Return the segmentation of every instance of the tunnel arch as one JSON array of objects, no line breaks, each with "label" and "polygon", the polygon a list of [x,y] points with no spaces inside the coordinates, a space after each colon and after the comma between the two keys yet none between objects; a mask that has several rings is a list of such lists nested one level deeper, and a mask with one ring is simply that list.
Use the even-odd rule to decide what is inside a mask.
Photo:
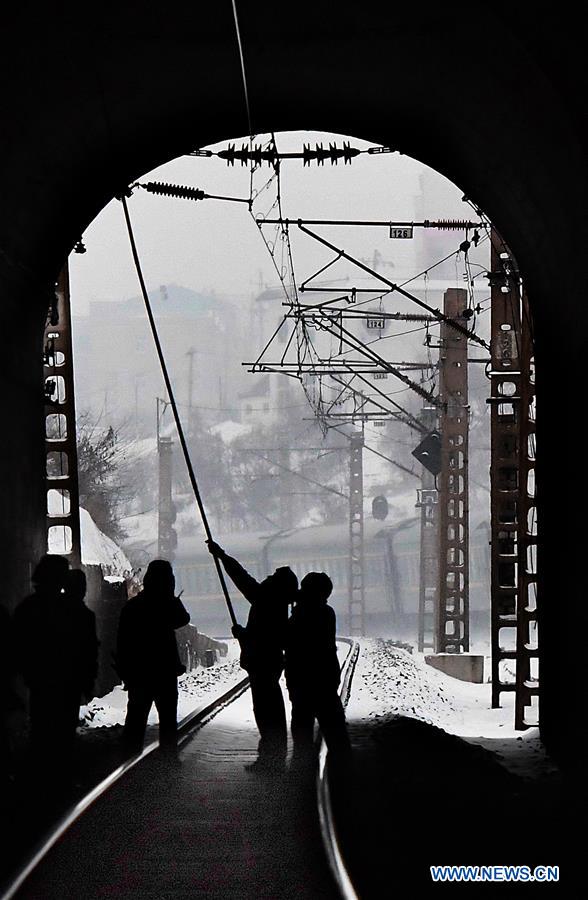
[{"label": "tunnel arch", "polygon": [[[499,3],[479,12],[460,2],[449,10],[414,9],[375,2],[340,6],[335,16],[325,0],[302,1],[277,16],[266,0],[239,10],[253,128],[256,132],[317,129],[348,134],[394,147],[432,167],[455,183],[491,217],[515,253],[527,282],[535,321],[538,374],[538,498],[544,543],[550,553],[540,570],[543,651],[542,682],[543,733],[553,746],[565,747],[581,696],[581,661],[563,656],[568,621],[585,628],[586,614],[580,600],[582,535],[561,529],[562,518],[573,522],[578,507],[573,492],[562,492],[557,479],[563,448],[574,446],[583,372],[583,330],[586,314],[576,300],[588,230],[583,214],[588,194],[580,116],[574,113],[573,98],[580,104],[585,77],[563,56],[580,50],[580,36],[567,35],[550,20],[533,21]],[[12,425],[4,445],[2,542],[8,561],[2,602],[11,607],[27,589],[32,560],[41,553],[43,528],[41,345],[42,323],[53,282],[74,242],[107,202],[138,176],[177,155],[248,129],[231,4],[197,5],[171,0],[164,11],[133,2],[100,5],[89,24],[81,22],[77,5],[66,1],[56,11],[25,4],[8,15],[3,62],[5,138],[0,149],[0,182],[4,199],[0,216],[0,288],[13,339],[6,342],[5,416]],[[567,392],[562,392],[547,375],[553,354],[565,359]],[[564,186],[573,180],[573,194]]]}]

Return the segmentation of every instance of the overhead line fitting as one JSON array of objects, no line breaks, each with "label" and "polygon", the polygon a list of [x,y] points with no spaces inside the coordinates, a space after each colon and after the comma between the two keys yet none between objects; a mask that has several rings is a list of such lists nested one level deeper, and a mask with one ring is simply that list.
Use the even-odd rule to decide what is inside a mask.
[{"label": "overhead line fitting", "polygon": [[[472,229],[482,228],[482,223],[468,220],[449,219],[414,221],[368,220],[350,220],[344,219],[332,220],[328,219],[280,218],[264,218],[258,217],[255,222],[259,225],[279,225],[287,227],[291,225],[357,226],[362,227],[383,227],[394,229],[430,228],[440,230],[449,230],[468,231]],[[476,247],[480,239],[479,233],[476,229],[471,241]],[[469,249],[470,243],[465,241],[459,248],[464,252]],[[467,247],[463,246],[467,243]]]},{"label": "overhead line fitting", "polygon": [[233,166],[236,162],[240,162],[242,166],[252,164],[260,167],[264,162],[269,166],[275,166],[280,160],[295,159],[302,159],[304,167],[315,161],[320,167],[327,161],[336,166],[341,158],[345,164],[350,164],[354,157],[366,153],[370,155],[394,152],[393,148],[381,146],[370,147],[365,150],[353,147],[347,142],[343,142],[343,146],[339,147],[333,143],[329,143],[328,148],[316,142],[314,150],[310,144],[304,144],[302,151],[294,152],[279,152],[274,144],[267,146],[242,144],[241,149],[237,149],[235,144],[231,144],[225,149],[218,151],[199,149],[189,152],[190,156],[210,158],[214,156],[226,160],[227,165]]},{"label": "overhead line fitting", "polygon": [[249,198],[243,198],[215,195],[211,195],[200,189],[192,187],[160,182],[150,182],[146,183],[137,183],[133,186],[139,187],[153,194],[196,201],[200,201],[206,199],[212,199],[246,203],[250,203]]}]

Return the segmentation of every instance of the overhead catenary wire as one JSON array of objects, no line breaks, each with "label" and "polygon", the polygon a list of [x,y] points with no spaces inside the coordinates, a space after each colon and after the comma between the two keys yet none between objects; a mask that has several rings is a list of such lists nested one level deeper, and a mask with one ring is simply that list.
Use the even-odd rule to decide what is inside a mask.
[{"label": "overhead catenary wire", "polygon": [[239,53],[241,72],[242,77],[245,101],[249,135],[253,135],[253,131],[247,81],[245,65],[243,48],[237,12],[236,0],[232,0],[232,6],[234,21]]},{"label": "overhead catenary wire", "polygon": [[[151,306],[136,245],[126,197],[124,193],[120,198],[122,203],[132,254],[149,322],[174,418],[180,443],[184,457],[194,495],[200,514],[205,532],[208,540],[213,541],[212,535],[198,485],[185,437],[171,382]],[[213,556],[215,566],[228,611],[233,625],[238,625],[237,620],[220,563],[217,557]]]}]

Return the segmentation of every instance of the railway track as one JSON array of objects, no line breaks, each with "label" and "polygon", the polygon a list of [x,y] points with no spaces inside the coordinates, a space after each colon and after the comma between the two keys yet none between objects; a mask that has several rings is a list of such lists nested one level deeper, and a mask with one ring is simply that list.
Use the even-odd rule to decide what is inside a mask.
[{"label": "railway track", "polygon": [[[169,769],[155,752],[159,744],[153,740],[142,752],[125,762],[78,802],[54,828],[2,896],[2,900],[64,900],[91,900],[95,897],[114,896],[134,898],[186,898],[206,894],[207,898],[343,897],[352,900],[356,897],[339,850],[330,797],[326,747],[320,743],[315,785],[310,780],[296,785],[281,777],[261,778],[244,773],[244,764],[255,758],[258,737],[253,721],[246,677],[229,689],[179,722],[180,767]],[[348,648],[342,667],[341,694],[347,700],[360,645],[350,639],[340,639]]]}]

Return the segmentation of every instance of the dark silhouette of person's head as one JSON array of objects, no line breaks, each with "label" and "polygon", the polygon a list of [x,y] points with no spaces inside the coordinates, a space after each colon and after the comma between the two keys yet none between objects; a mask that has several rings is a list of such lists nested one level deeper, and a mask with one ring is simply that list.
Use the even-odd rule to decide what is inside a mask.
[{"label": "dark silhouette of person's head", "polygon": [[275,572],[266,579],[266,584],[270,584],[272,589],[279,598],[289,603],[293,603],[298,590],[298,580],[296,574],[287,566],[276,568]]},{"label": "dark silhouette of person's head", "polygon": [[82,570],[76,569],[68,571],[66,586],[66,593],[69,598],[78,601],[83,601],[86,594],[87,586],[87,582],[85,574]]},{"label": "dark silhouette of person's head", "polygon": [[57,555],[47,554],[41,558],[34,570],[32,577],[32,582],[37,592],[46,593],[60,593],[65,586],[67,581],[69,569],[69,562],[65,557]]},{"label": "dark silhouette of person's head", "polygon": [[169,595],[173,594],[175,587],[175,578],[171,564],[166,560],[157,559],[149,563],[143,581],[143,588],[149,594],[156,594]]},{"label": "dark silhouette of person's head", "polygon": [[304,602],[309,601],[326,602],[333,590],[333,584],[331,579],[325,572],[310,572],[301,580],[301,586],[300,599]]}]

